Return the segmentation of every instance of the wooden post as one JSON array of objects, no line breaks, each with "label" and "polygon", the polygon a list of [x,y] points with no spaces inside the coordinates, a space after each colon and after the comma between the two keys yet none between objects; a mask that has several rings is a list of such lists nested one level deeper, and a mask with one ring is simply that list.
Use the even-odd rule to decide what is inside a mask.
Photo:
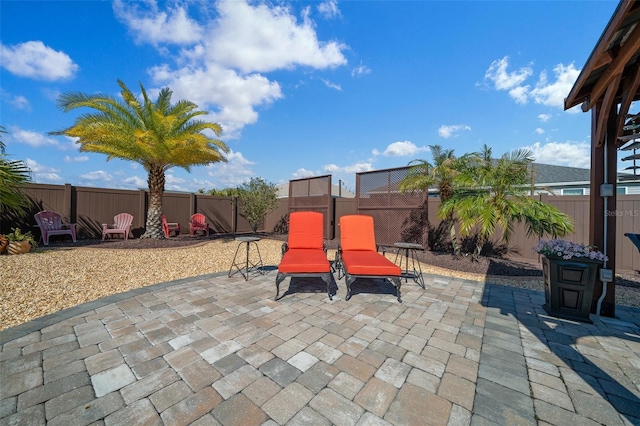
[{"label": "wooden post", "polygon": [[137,216],[136,214],[137,227],[142,228],[143,234],[146,226],[146,200],[147,194],[146,190],[140,189],[139,192],[139,210]]},{"label": "wooden post", "polygon": [[64,204],[64,209],[62,213],[63,219],[64,222],[69,223],[75,222],[75,214],[74,207],[72,204],[72,186],[67,183],[64,186],[64,199],[63,206]]}]

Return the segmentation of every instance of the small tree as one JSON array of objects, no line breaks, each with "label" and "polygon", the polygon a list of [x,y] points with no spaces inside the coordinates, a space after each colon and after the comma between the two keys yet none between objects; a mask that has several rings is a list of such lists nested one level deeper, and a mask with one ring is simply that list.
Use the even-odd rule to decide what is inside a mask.
[{"label": "small tree", "polygon": [[264,221],[268,214],[272,212],[276,209],[278,204],[276,195],[277,193],[276,185],[268,182],[260,178],[256,177],[238,187],[238,192],[237,196],[241,209],[239,214],[248,221],[251,226],[254,233],[256,232],[259,225]]}]

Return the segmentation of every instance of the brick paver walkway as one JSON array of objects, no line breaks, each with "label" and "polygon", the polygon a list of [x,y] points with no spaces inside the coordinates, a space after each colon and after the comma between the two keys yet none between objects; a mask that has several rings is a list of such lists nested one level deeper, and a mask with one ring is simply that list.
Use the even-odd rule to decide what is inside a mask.
[{"label": "brick paver walkway", "polygon": [[219,274],[160,284],[83,305],[0,332],[0,425],[40,424],[63,425],[209,424],[214,425],[483,425],[494,424],[621,425],[640,424],[640,310],[617,307],[618,319],[594,318],[594,325],[560,321],[543,313],[544,296],[539,292],[425,274],[426,291],[411,282],[403,285],[403,304],[397,303],[392,285],[382,281],[356,280],[352,300],[344,302],[345,286],[341,279],[333,303],[328,300],[322,280],[295,279],[286,295],[275,303],[275,271],[248,280]]}]

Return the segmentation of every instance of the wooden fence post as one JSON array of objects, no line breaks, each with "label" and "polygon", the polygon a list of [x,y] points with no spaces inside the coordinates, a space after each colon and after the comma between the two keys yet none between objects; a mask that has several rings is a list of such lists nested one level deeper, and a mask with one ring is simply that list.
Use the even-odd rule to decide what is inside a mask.
[{"label": "wooden fence post", "polygon": [[72,188],[71,184],[65,183],[64,188],[64,196],[63,201],[64,209],[62,213],[64,221],[68,223],[75,222],[74,217],[75,219],[75,214],[74,207],[72,204]]},{"label": "wooden fence post", "polygon": [[137,220],[137,227],[140,228],[145,229],[146,221],[146,190],[140,189],[139,192],[139,211],[136,216]]}]

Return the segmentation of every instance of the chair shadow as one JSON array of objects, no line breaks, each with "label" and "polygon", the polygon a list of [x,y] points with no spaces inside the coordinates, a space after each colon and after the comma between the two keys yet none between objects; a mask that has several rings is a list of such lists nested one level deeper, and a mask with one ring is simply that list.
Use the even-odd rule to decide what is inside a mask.
[{"label": "chair shadow", "polygon": [[[359,294],[369,294],[392,295],[397,298],[397,290],[390,280],[385,278],[356,278],[354,282],[351,285],[351,295],[352,297]],[[346,284],[345,289],[346,291]]]},{"label": "chair shadow", "polygon": [[[287,290],[279,296],[276,300],[279,300],[288,295],[293,295],[301,293],[311,294],[322,293],[326,294],[327,290],[326,284],[321,277],[294,277],[289,277],[289,284]],[[329,288],[332,297],[337,294],[338,288],[336,281],[332,278]],[[286,282],[286,278],[281,285],[282,287]]]}]

